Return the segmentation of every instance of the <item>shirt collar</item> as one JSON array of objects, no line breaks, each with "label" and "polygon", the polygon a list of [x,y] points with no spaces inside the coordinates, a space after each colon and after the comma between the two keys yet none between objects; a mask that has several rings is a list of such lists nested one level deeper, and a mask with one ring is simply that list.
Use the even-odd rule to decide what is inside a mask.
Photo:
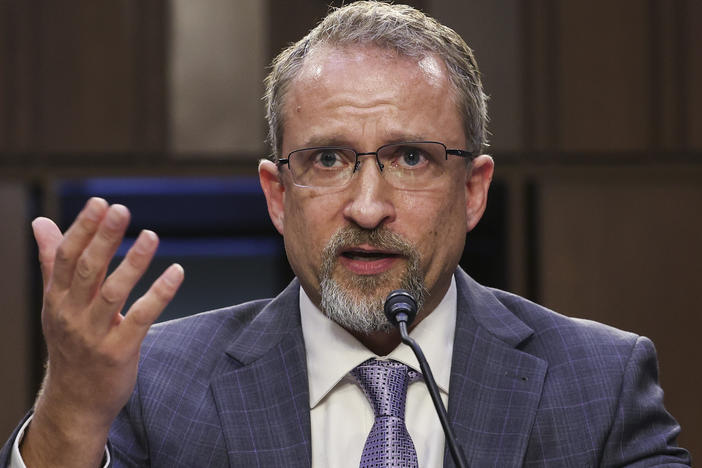
[{"label": "shirt collar", "polygon": [[[310,404],[313,409],[354,367],[366,360],[378,357],[343,328],[325,316],[312,302],[301,287],[300,289],[300,306],[302,330],[305,344],[310,396]],[[455,278],[452,277],[450,287],[437,308],[416,326],[410,334],[420,345],[430,365],[437,384],[442,391],[448,393],[453,345],[455,329],[457,296]],[[420,368],[414,354],[408,346],[401,344],[384,359],[393,359],[403,363],[419,372]]]}]

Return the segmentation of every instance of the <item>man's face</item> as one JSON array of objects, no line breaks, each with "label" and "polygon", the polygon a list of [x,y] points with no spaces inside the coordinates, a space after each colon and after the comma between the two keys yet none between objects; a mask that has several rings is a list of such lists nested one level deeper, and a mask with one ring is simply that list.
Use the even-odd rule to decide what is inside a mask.
[{"label": "man's face", "polygon": [[[361,164],[348,185],[341,188],[315,188],[294,186],[288,166],[280,167],[281,184],[263,181],[272,220],[284,237],[288,259],[307,294],[319,307],[323,304],[320,284],[323,278],[331,279],[348,297],[368,299],[380,304],[391,290],[404,286],[412,263],[426,290],[425,313],[431,312],[445,294],[462,252],[466,233],[478,220],[484,207],[484,194],[475,195],[481,199],[471,203],[474,184],[463,159],[449,156],[449,169],[431,189],[407,190],[397,189],[387,183],[372,156],[361,156]],[[346,146],[361,152],[372,152],[382,145],[406,141],[438,141],[450,148],[465,149],[465,135],[443,62],[432,55],[421,60],[399,57],[386,50],[373,47],[339,49],[319,48],[306,58],[300,75],[292,82],[285,99],[282,157],[297,149],[320,146]],[[480,191],[487,192],[487,183],[480,182]]]}]

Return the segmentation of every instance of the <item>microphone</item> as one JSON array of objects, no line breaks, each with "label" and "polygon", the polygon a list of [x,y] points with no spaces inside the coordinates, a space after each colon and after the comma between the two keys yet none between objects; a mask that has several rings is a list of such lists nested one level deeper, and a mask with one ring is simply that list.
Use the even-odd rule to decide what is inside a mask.
[{"label": "microphone", "polygon": [[402,341],[411,348],[418,360],[423,376],[443,429],[447,443],[455,465],[459,468],[468,468],[465,457],[456,441],[452,430],[448,422],[448,416],[429,365],[418,343],[408,335],[407,327],[413,322],[417,314],[417,304],[411,293],[406,290],[400,289],[393,291],[387,296],[384,307],[384,312],[390,323],[399,328]]}]

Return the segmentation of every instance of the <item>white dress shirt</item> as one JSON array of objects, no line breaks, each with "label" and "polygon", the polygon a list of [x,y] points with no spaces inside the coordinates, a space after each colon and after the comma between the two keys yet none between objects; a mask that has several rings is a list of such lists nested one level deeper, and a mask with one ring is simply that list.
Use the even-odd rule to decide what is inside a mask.
[{"label": "white dress shirt", "polygon": [[[371,406],[361,388],[349,374],[352,369],[369,358],[377,357],[348,332],[318,310],[301,288],[300,293],[300,308],[308,371],[311,417],[312,467],[358,468],[365,441],[374,422],[374,416]],[[412,330],[411,335],[420,345],[429,363],[445,405],[447,404],[456,315],[456,279],[452,279],[450,288],[438,307]],[[419,467],[438,468],[443,466],[445,437],[425,383],[419,379],[408,386],[405,422],[416,449]],[[408,346],[401,344],[386,357],[403,363],[420,372],[418,362]]]},{"label": "white dress shirt", "polygon": [[[352,369],[369,358],[377,357],[344,329],[327,318],[311,301],[300,287],[300,308],[308,371],[311,417],[312,467],[357,468],[367,436],[374,422],[373,411],[363,391],[349,374]],[[456,317],[456,292],[455,277],[438,307],[409,333],[420,345],[429,363],[445,405],[447,401]],[[428,391],[423,381],[418,380],[409,385],[406,406],[406,426],[415,446],[420,468],[436,468],[443,467],[444,435]],[[400,345],[387,356],[381,358],[399,361],[420,372],[416,358],[408,346]],[[13,444],[9,468],[26,468],[19,451],[19,444],[31,419],[25,422]],[[106,448],[106,468],[109,464],[110,455]]]},{"label": "white dress shirt", "polygon": [[[20,429],[17,436],[14,441],[10,459],[9,464],[7,468],[27,468],[21,456],[19,449],[19,445],[30,422],[32,418],[31,415],[25,422]],[[108,468],[110,461],[110,455],[106,445],[105,450],[105,454],[104,458],[105,462],[102,468]]]}]

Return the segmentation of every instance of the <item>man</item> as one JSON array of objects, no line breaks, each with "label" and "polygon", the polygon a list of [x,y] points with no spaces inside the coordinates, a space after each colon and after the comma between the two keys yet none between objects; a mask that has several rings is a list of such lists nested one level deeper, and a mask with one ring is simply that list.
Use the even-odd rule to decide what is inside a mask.
[{"label": "man", "polygon": [[[410,7],[360,1],[333,12],[305,38],[280,54],[266,83],[273,160],[260,162],[259,173],[272,222],[284,237],[287,255],[297,279],[279,296],[159,325],[146,332],[183,280],[182,267],[172,265],[124,316],[118,314],[131,288],[145,270],[158,244],[155,234],[144,231],[117,270],[104,280],[105,271],[129,221],[127,209],[91,199],[64,236],[51,221],[41,218],[33,222],[45,284],[43,326],[49,353],[47,375],[33,412],[4,447],[1,460],[29,466],[243,466],[391,466],[384,453],[388,432],[375,426],[381,419],[398,431],[389,447],[411,466],[453,466],[416,362],[382,314],[383,299],[395,288],[409,289],[421,304],[411,335],[424,347],[437,378],[456,436],[471,466],[557,466],[688,465],[689,455],[674,444],[679,427],[663,407],[653,347],[647,339],[594,323],[563,317],[518,297],[478,285],[457,267],[466,236],[483,215],[494,164],[486,154],[486,106],[477,67],[470,50],[454,32]],[[378,408],[374,392],[389,392],[385,375],[402,375],[402,397],[384,405],[403,407],[406,387],[406,410],[390,422]]]}]

